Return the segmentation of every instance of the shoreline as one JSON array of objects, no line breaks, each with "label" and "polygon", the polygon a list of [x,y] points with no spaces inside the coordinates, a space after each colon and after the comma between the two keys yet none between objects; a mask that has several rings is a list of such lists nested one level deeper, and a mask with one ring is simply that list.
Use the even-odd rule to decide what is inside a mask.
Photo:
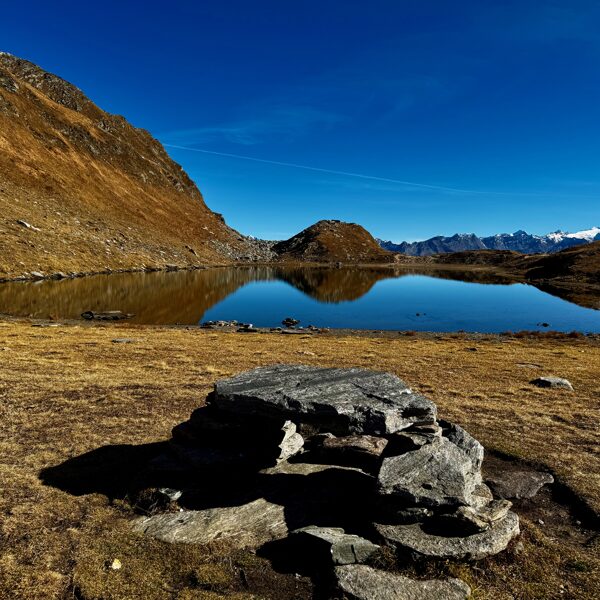
[{"label": "shoreline", "polygon": [[252,337],[270,335],[303,338],[366,338],[396,340],[401,339],[482,341],[539,340],[567,342],[575,340],[584,340],[596,345],[600,345],[600,332],[560,331],[550,329],[544,330],[525,330],[497,332],[480,332],[459,330],[445,331],[425,330],[369,329],[324,327],[314,330],[288,329],[281,327],[255,327],[253,332],[240,331],[238,326],[220,326],[206,327],[199,324],[157,324],[132,322],[127,319],[116,320],[58,319],[40,318],[12,315],[0,312],[0,323],[28,325],[39,328],[79,327],[105,329],[113,328],[116,332],[123,329],[146,331],[197,331],[209,334],[226,334],[244,337]]}]

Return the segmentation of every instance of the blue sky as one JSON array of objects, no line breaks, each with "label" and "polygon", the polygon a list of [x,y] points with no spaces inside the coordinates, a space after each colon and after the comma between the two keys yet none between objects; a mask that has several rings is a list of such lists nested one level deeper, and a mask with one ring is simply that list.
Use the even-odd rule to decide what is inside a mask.
[{"label": "blue sky", "polygon": [[0,49],[28,59],[76,84],[106,111],[122,114],[135,125],[148,129],[197,182],[208,204],[242,232],[268,238],[285,238],[322,217],[360,222],[376,236],[397,241],[464,232],[487,234],[524,229],[537,234],[560,228],[574,230],[600,224],[600,2],[589,0],[438,0],[305,1],[123,2],[22,2],[3,5],[0,27]]}]

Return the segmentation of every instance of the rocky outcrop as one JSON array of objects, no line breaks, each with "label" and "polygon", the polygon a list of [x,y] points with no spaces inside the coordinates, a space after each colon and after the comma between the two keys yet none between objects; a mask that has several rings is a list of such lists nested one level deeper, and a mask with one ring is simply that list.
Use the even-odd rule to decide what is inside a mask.
[{"label": "rocky outcrop", "polygon": [[[356,368],[332,369],[293,365],[278,365],[255,369],[217,382],[206,406],[195,410],[188,421],[174,428],[169,454],[153,466],[160,472],[194,471],[183,480],[203,482],[201,489],[184,491],[179,502],[204,505],[203,509],[159,514],[137,520],[134,530],[169,542],[208,543],[218,539],[234,547],[254,547],[287,541],[290,545],[275,552],[279,559],[283,554],[321,570],[338,565],[356,565],[375,558],[384,543],[405,560],[451,559],[456,560],[478,560],[502,551],[519,532],[519,520],[507,499],[495,499],[481,477],[484,447],[459,425],[437,420],[437,409],[431,401],[413,392],[395,375]],[[336,571],[340,590],[352,598],[465,598],[469,591],[461,582],[414,581],[374,570]],[[216,492],[215,506],[206,507],[208,497]],[[223,497],[221,488],[233,490],[232,498]]]}]

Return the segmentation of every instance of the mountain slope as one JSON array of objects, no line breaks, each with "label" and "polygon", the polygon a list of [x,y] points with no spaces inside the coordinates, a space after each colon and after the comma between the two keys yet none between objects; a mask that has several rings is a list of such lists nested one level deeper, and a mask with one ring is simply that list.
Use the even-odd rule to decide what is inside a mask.
[{"label": "mountain slope", "polygon": [[146,131],[133,127],[122,117],[108,114],[100,109],[73,85],[29,62],[0,52],[0,278],[12,277],[33,271],[48,273],[59,271],[73,272],[164,266],[168,264],[189,265],[228,261],[252,252],[252,245],[206,206],[198,189],[178,164],[171,160],[161,145]]},{"label": "mountain slope", "polygon": [[329,262],[356,263],[391,262],[395,260],[394,254],[381,248],[371,234],[361,226],[353,223],[347,223],[336,220],[321,220],[289,239],[275,244],[272,249],[278,254],[280,260],[310,262]]},{"label": "mountain slope", "polygon": [[508,250],[527,254],[538,253],[554,253],[573,246],[589,243],[600,238],[600,228],[595,227],[588,230],[572,233],[558,231],[541,236],[529,234],[521,230],[511,234],[498,234],[493,236],[479,237],[474,234],[456,234],[450,237],[438,236],[419,242],[402,242],[398,244],[388,241],[378,240],[382,248],[392,251],[413,256],[425,256],[437,254],[478,250]]}]

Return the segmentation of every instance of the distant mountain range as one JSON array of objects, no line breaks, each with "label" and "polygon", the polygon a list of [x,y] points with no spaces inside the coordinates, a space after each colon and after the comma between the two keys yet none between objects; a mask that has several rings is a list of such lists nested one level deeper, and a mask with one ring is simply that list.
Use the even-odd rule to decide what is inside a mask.
[{"label": "distant mountain range", "polygon": [[377,239],[380,246],[387,250],[412,256],[426,256],[430,255],[475,250],[509,250],[527,254],[542,253],[554,253],[567,248],[600,240],[600,227],[591,227],[593,228],[573,233],[558,231],[543,235],[534,235],[521,230],[508,234],[504,233],[486,237],[479,237],[474,234],[456,234],[449,237],[437,236],[424,241],[395,243]]}]

